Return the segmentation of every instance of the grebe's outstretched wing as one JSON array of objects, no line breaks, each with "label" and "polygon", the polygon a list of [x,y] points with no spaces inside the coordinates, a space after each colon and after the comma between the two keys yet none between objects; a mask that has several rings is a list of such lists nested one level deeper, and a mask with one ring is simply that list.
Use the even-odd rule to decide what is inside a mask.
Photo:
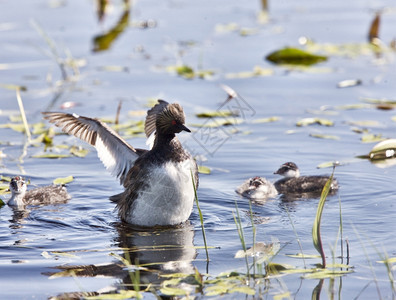
[{"label": "grebe's outstretched wing", "polygon": [[54,112],[43,112],[44,118],[62,129],[62,131],[75,136],[92,145],[96,148],[98,156],[106,168],[113,175],[120,179],[122,185],[128,172],[132,167],[136,159],[145,151],[140,149],[136,149],[131,146],[112,129],[104,123],[96,119],[81,116],[73,114]]}]

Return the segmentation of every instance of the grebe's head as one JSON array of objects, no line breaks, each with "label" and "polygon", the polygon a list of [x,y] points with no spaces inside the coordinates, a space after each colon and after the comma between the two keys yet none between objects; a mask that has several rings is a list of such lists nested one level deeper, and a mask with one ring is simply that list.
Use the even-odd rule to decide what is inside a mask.
[{"label": "grebe's head", "polygon": [[12,194],[22,194],[26,192],[27,186],[24,179],[20,176],[12,177],[9,187]]},{"label": "grebe's head", "polygon": [[185,117],[183,109],[178,103],[169,104],[157,115],[156,124],[157,131],[166,134],[172,134],[179,133],[182,131],[191,132],[185,125]]},{"label": "grebe's head", "polygon": [[278,174],[287,178],[299,177],[300,176],[300,172],[297,166],[294,162],[287,162],[283,164],[280,167],[274,174]]},{"label": "grebe's head", "polygon": [[261,177],[256,176],[251,179],[249,184],[249,188],[254,189],[252,188],[257,188],[261,185],[265,183],[264,182]]}]

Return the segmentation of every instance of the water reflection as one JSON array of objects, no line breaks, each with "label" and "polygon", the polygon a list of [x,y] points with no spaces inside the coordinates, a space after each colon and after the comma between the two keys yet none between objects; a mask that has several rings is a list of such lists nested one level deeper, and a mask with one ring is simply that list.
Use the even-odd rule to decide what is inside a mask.
[{"label": "water reflection", "polygon": [[[81,277],[89,277],[106,276],[121,279],[114,287],[114,290],[121,289],[134,289],[135,285],[133,281],[134,278],[140,277],[140,290],[144,290],[149,284],[155,287],[159,287],[164,278],[159,275],[178,273],[183,273],[190,274],[194,272],[194,268],[192,262],[195,258],[197,253],[193,243],[194,237],[194,227],[189,223],[176,228],[152,229],[139,229],[133,228],[129,225],[118,223],[114,225],[119,235],[115,238],[115,245],[124,251],[113,263],[102,265],[55,266],[60,272],[47,272],[42,274],[52,277],[76,276]],[[75,293],[61,294],[68,297],[78,295]]]},{"label": "water reflection", "polygon": [[[129,20],[130,14],[129,10],[130,8],[128,2],[129,1],[125,1],[125,6],[124,11],[120,18],[114,27],[113,27],[105,33],[95,36],[93,40],[94,46],[93,51],[96,52],[107,50],[111,47],[112,43],[117,39],[119,35],[123,33],[125,29],[129,26]],[[105,11],[99,10],[99,19],[103,19]]]},{"label": "water reflection", "polygon": [[11,207],[13,211],[12,217],[13,218],[8,221],[11,223],[9,227],[12,229],[18,229],[23,228],[23,224],[26,223],[26,220],[25,220],[29,215],[31,211],[25,208],[23,208]]}]

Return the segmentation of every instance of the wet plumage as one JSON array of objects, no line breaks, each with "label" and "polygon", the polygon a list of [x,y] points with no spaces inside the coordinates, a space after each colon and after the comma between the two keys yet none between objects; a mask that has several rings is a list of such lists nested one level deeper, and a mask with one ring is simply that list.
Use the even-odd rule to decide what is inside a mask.
[{"label": "wet plumage", "polygon": [[28,205],[35,205],[48,204],[63,203],[70,199],[70,196],[67,192],[66,187],[59,185],[54,185],[36,188],[28,191],[26,181],[20,176],[16,176],[11,179],[10,185],[11,197],[8,201],[8,205],[13,206],[22,207]]},{"label": "wet plumage", "polygon": [[[292,194],[311,197],[320,196],[322,190],[330,176],[325,175],[313,176],[300,176],[300,172],[296,164],[292,162],[286,162],[274,173],[285,177],[274,183],[275,187],[280,194]],[[336,179],[333,179],[331,186],[331,193],[334,193],[338,188],[338,183]]]},{"label": "wet plumage", "polygon": [[236,189],[237,193],[247,198],[252,199],[262,199],[271,198],[275,197],[278,193],[273,184],[265,178],[256,176],[248,179],[241,185]]},{"label": "wet plumage", "polygon": [[121,219],[131,224],[141,226],[150,227],[158,225],[176,225],[186,221],[191,214],[194,200],[193,180],[197,189],[198,186],[198,169],[195,161],[189,153],[183,148],[176,135],[182,131],[191,132],[185,125],[185,117],[182,107],[176,103],[171,104],[160,99],[157,104],[147,112],[145,127],[146,137],[155,134],[154,144],[151,150],[135,149],[124,140],[113,130],[99,120],[70,114],[45,112],[45,118],[66,132],[82,139],[95,147],[102,162],[111,173],[119,178],[125,189],[122,193],[112,196],[111,200],[117,204],[118,213]]}]

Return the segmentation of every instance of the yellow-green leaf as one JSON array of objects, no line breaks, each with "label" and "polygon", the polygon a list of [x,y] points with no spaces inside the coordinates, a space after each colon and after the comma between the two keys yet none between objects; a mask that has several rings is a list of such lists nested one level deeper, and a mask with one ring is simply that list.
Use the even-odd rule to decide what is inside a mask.
[{"label": "yellow-green leaf", "polygon": [[263,68],[260,66],[254,66],[253,70],[251,71],[243,71],[235,73],[229,73],[225,74],[225,77],[229,79],[239,79],[257,77],[270,76],[274,74],[274,70],[273,69]]},{"label": "yellow-green leaf", "polygon": [[31,156],[34,158],[44,158],[55,159],[71,157],[70,155],[62,154],[49,153],[47,154],[41,154]]},{"label": "yellow-green leaf", "polygon": [[334,124],[334,122],[330,120],[326,119],[318,118],[306,118],[302,119],[296,123],[296,126],[300,127],[302,126],[306,126],[314,124],[317,124],[325,126],[333,126]]},{"label": "yellow-green leaf", "polygon": [[245,294],[250,295],[255,295],[256,293],[254,289],[248,286],[237,286],[233,288],[232,288],[227,292],[232,293],[236,292]]},{"label": "yellow-green leaf", "polygon": [[240,118],[216,118],[211,121],[205,122],[201,124],[190,124],[190,126],[195,127],[214,128],[224,126],[233,125],[237,125],[243,123],[244,120]]},{"label": "yellow-green leaf", "polygon": [[365,120],[363,121],[352,121],[347,123],[350,125],[352,125],[366,127],[380,127],[381,125],[382,124],[378,121],[374,120]]},{"label": "yellow-green leaf", "polygon": [[210,111],[196,114],[196,117],[201,118],[208,118],[221,117],[238,116],[238,114],[239,113],[228,110],[219,110],[215,111]]},{"label": "yellow-green leaf", "polygon": [[8,128],[18,132],[25,132],[25,128],[23,123],[9,123],[5,124],[1,124],[0,126],[0,130],[2,128]]},{"label": "yellow-green leaf", "polygon": [[315,255],[305,254],[300,253],[296,254],[286,254],[286,256],[295,258],[299,258],[310,259],[321,257],[319,255]]},{"label": "yellow-green leaf", "polygon": [[68,177],[58,178],[57,178],[53,180],[53,184],[58,185],[62,185],[72,182],[74,180],[73,176],[66,176]]},{"label": "yellow-green leaf", "polygon": [[85,157],[89,152],[89,150],[87,149],[81,148],[83,147],[72,146],[70,149],[70,153],[74,155],[74,156],[81,157]]},{"label": "yellow-green leaf", "polygon": [[318,169],[323,168],[335,167],[333,166],[336,165],[340,165],[340,162],[336,161],[327,161],[329,162],[324,162],[318,165],[317,166]]},{"label": "yellow-green leaf", "polygon": [[176,72],[178,75],[187,79],[191,79],[195,77],[195,75],[194,70],[190,67],[186,65],[184,65],[176,67]]},{"label": "yellow-green leaf", "polygon": [[119,300],[136,298],[138,299],[142,299],[143,297],[141,293],[137,291],[131,290],[120,290],[119,293],[108,294],[104,294],[95,296],[88,296],[84,297],[84,299],[93,300]]},{"label": "yellow-green leaf", "polygon": [[161,293],[162,293],[169,296],[175,296],[188,295],[188,292],[185,290],[184,289],[171,287],[166,286],[160,289]]},{"label": "yellow-green leaf", "polygon": [[202,174],[209,174],[211,173],[211,169],[208,167],[200,165],[199,167],[198,165],[198,172]]},{"label": "yellow-green leaf", "polygon": [[311,133],[310,136],[313,137],[317,138],[326,139],[338,140],[341,139],[337,136],[333,135],[317,134]]},{"label": "yellow-green leaf", "polygon": [[274,298],[273,299],[275,300],[290,299],[292,298],[290,292],[285,292],[280,294],[274,295]]},{"label": "yellow-green leaf", "polygon": [[66,257],[71,258],[78,258],[78,256],[73,254],[68,253],[59,251],[51,251],[50,253],[54,255]]},{"label": "yellow-green leaf", "polygon": [[370,143],[377,142],[381,141],[385,139],[381,134],[367,134],[369,133],[365,134],[361,137],[361,141],[364,143]]},{"label": "yellow-green leaf", "polygon": [[376,261],[379,263],[392,264],[396,263],[396,257],[391,257],[393,258],[387,258],[386,260]]},{"label": "yellow-green leaf", "polygon": [[316,55],[306,51],[300,49],[294,48],[285,48],[280,50],[273,52],[266,56],[266,59],[276,64],[284,64],[301,65],[305,65],[307,66],[328,60],[326,56]]},{"label": "yellow-green leaf", "polygon": [[280,120],[280,117],[275,116],[271,117],[258,119],[253,120],[252,123],[266,123],[275,122]]}]

